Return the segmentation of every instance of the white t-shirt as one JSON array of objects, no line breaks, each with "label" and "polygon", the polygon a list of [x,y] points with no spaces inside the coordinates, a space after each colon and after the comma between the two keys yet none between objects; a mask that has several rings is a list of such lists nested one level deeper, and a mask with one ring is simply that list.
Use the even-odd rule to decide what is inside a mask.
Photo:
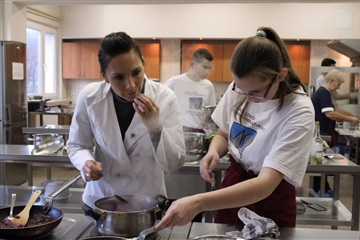
[{"label": "white t-shirt", "polygon": [[321,74],[317,79],[316,82],[316,90],[320,88],[319,87],[323,85],[324,84],[326,80],[325,76]]},{"label": "white t-shirt", "polygon": [[209,80],[205,79],[199,81],[195,81],[189,78],[186,73],[180,75],[172,77],[164,83],[165,85],[172,89],[175,93],[178,100],[181,114],[182,118],[183,126],[200,129],[204,129],[205,127],[206,116],[204,110],[202,106],[216,105],[215,93],[213,85]]},{"label": "white t-shirt", "polygon": [[[308,162],[312,143],[314,128],[314,111],[312,103],[309,96],[292,93],[285,97],[284,104],[279,112],[278,108],[279,99],[270,100],[263,103],[249,103],[243,115],[241,125],[238,120],[241,109],[234,120],[234,104],[243,97],[232,90],[230,85],[211,117],[222,131],[228,134],[228,139],[229,151],[236,161],[243,165],[244,168],[259,173],[263,167],[267,167],[275,169],[285,175],[285,180],[296,186],[300,186],[302,182]],[[298,89],[297,92],[304,93],[303,89]]]}]

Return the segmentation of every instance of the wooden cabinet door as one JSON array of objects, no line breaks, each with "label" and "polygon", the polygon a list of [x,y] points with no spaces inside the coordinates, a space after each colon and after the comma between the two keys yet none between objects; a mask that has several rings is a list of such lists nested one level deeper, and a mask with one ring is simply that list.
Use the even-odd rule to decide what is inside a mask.
[{"label": "wooden cabinet door", "polygon": [[64,41],[62,45],[62,77],[65,79],[101,79],[100,69],[100,65],[98,61],[98,53],[100,46],[100,40],[96,41]]},{"label": "wooden cabinet door", "polygon": [[293,67],[295,71],[299,76],[301,80],[304,84],[308,84],[309,82],[310,70],[310,43],[308,42],[301,43],[295,42],[297,43],[287,43],[286,42],[288,51]]},{"label": "wooden cabinet door", "polygon": [[225,43],[224,45],[223,64],[223,76],[222,78],[223,82],[232,82],[233,80],[230,69],[230,61],[234,50],[237,45],[237,41],[235,44],[235,42],[233,43]]},{"label": "wooden cabinet door", "polygon": [[97,42],[83,42],[79,45],[81,45],[81,73],[80,78],[87,79],[101,79],[102,77],[100,73],[100,65],[98,59],[98,52],[100,48],[100,41],[95,41]]},{"label": "wooden cabinet door", "polygon": [[76,42],[63,42],[62,47],[62,77],[66,79],[76,78],[80,78],[81,74],[81,45]]},{"label": "wooden cabinet door", "polygon": [[153,78],[160,79],[160,43],[158,42],[154,43],[148,42],[150,43],[139,43],[145,62],[144,68],[145,74],[146,74],[148,78]]}]

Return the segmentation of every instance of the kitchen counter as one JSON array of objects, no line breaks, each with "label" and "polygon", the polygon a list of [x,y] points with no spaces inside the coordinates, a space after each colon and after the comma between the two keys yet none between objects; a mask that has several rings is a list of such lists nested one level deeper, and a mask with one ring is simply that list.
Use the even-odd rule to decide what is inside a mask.
[{"label": "kitchen counter", "polygon": [[[280,235],[279,239],[289,240],[296,239],[296,240],[301,239],[318,239],[316,240],[325,239],[345,239],[349,240],[353,239],[360,240],[360,231],[333,230],[319,229],[297,228],[280,228]],[[197,236],[213,234],[212,235],[218,234],[223,235],[227,232],[234,231],[238,231],[242,230],[230,225],[209,223],[193,223],[191,229],[189,237],[190,238]]]},{"label": "kitchen counter", "polygon": [[[307,167],[306,173],[334,174],[334,203],[328,203],[338,207],[334,208],[334,212],[341,210],[343,205],[339,204],[336,200],[340,200],[339,199],[340,174],[350,174],[353,178],[352,214],[349,217],[347,212],[343,213],[344,219],[333,219],[333,215],[329,215],[330,219],[322,218],[318,222],[322,224],[327,224],[331,226],[344,225],[351,226],[352,230],[359,230],[360,192],[357,187],[360,186],[360,167],[346,158],[336,159],[328,159],[324,158],[322,165],[313,165],[309,164]],[[31,155],[32,145],[0,145],[0,162],[25,163],[34,164],[42,166],[54,166],[73,167],[73,166],[67,156],[39,156]],[[206,185],[206,191],[210,191],[218,188],[221,181],[221,174],[229,165],[228,161],[224,160],[219,163],[214,171],[216,182],[215,187],[208,183]],[[199,173],[199,162],[186,162],[179,172],[189,172],[195,174]],[[313,217],[304,215],[299,218],[304,223]],[[207,215],[206,221],[211,221],[211,215]]]}]

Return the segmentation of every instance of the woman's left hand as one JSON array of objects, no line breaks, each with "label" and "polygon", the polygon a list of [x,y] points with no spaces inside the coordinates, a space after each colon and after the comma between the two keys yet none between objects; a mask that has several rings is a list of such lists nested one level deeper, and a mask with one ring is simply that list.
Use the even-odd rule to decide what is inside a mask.
[{"label": "woman's left hand", "polygon": [[149,129],[150,132],[156,132],[160,130],[162,125],[160,121],[159,114],[160,110],[156,103],[150,98],[143,94],[139,94],[134,100],[133,106],[137,113],[141,116],[145,126]]},{"label": "woman's left hand", "polygon": [[171,204],[170,208],[167,211],[165,215],[162,219],[154,228],[155,231],[157,231],[167,227],[171,227],[175,226],[184,225],[190,222],[201,210],[196,207],[197,206],[195,198],[197,196],[188,196],[190,197],[185,197],[177,200]]}]

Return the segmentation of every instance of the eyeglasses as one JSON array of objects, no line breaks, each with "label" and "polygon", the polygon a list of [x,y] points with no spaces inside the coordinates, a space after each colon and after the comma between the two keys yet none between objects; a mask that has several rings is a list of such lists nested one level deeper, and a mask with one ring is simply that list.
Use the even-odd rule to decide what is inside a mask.
[{"label": "eyeglasses", "polygon": [[236,92],[237,93],[246,97],[249,97],[259,99],[265,99],[268,95],[270,91],[273,84],[273,80],[277,77],[274,77],[274,79],[272,79],[268,87],[265,91],[263,96],[258,96],[251,94],[244,93],[236,86],[235,82],[233,82],[232,91]]}]

